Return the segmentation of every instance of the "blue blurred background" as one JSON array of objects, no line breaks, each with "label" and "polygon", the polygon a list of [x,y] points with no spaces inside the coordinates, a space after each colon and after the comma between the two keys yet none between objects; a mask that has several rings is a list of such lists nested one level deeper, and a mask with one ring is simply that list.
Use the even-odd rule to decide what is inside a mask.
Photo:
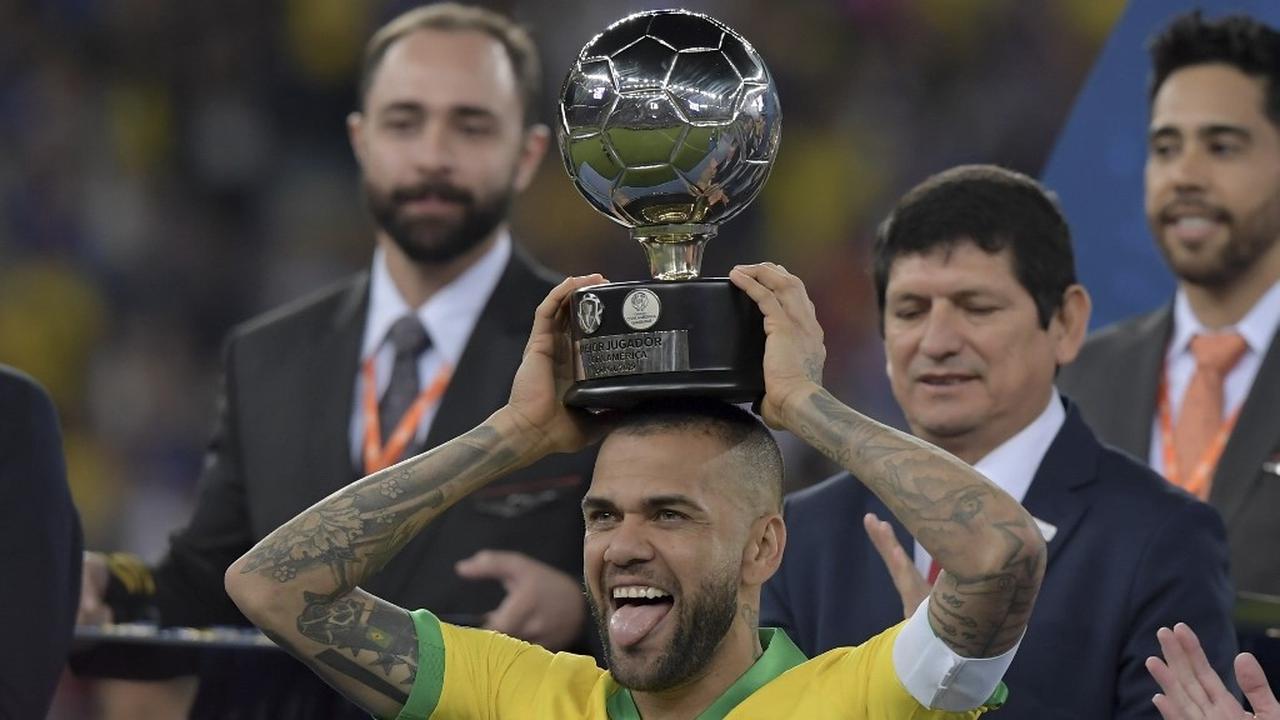
[{"label": "blue blurred background", "polygon": [[1164,265],[1146,225],[1143,209],[1143,171],[1149,115],[1146,101],[1150,67],[1145,42],[1178,12],[1198,7],[1211,17],[1229,13],[1245,13],[1280,28],[1280,3],[1273,0],[1214,0],[1201,2],[1162,0],[1131,0],[1109,35],[1057,141],[1041,177],[1058,194],[1073,231],[1079,275],[1093,296],[1092,329],[1150,309],[1172,297],[1175,280]]}]

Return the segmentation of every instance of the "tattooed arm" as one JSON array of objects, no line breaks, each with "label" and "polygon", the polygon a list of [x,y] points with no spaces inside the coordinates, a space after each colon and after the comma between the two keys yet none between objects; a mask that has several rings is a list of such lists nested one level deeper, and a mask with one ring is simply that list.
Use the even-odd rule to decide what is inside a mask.
[{"label": "tattooed arm", "polygon": [[767,336],[764,366],[766,394],[761,404],[762,416],[771,426],[790,430],[867,484],[945,570],[931,591],[929,619],[935,634],[962,657],[995,657],[1014,646],[1025,628],[1043,576],[1046,545],[1032,519],[1020,504],[961,460],[925,442],[865,417],[838,401],[820,385],[825,352],[821,330],[802,282],[778,266],[767,264],[735,268],[729,277],[758,303],[764,315]]},{"label": "tattooed arm", "polygon": [[560,401],[568,375],[559,349],[565,302],[575,288],[604,280],[599,275],[568,279],[551,292],[536,311],[533,328],[508,404],[475,429],[433,450],[366,477],[320,501],[267,536],[226,571],[226,590],[247,617],[349,699],[378,716],[395,716],[407,702],[417,672],[419,650],[413,621],[408,611],[370,595],[357,587],[380,569],[423,528],[453,503],[485,484],[550,453],[573,451],[587,444],[594,432],[583,415],[565,408]]}]

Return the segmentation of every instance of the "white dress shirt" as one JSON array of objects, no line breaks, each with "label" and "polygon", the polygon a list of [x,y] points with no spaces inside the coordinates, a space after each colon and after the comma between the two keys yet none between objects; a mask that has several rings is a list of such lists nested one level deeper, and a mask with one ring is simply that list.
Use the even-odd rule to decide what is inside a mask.
[{"label": "white dress shirt", "polygon": [[[1276,282],[1236,325],[1213,332],[1237,332],[1245,339],[1247,347],[1241,358],[1224,378],[1223,395],[1224,419],[1236,412],[1247,397],[1266,353],[1280,324],[1280,282]],[[1186,391],[1196,368],[1196,362],[1189,343],[1196,335],[1209,332],[1195,315],[1183,290],[1178,289],[1174,302],[1173,333],[1165,355],[1165,379],[1169,395],[1171,417],[1176,421]],[[1150,466],[1158,472],[1164,473],[1162,436],[1158,409],[1153,413],[1149,459]]]},{"label": "white dress shirt", "polygon": [[[430,348],[421,355],[418,365],[419,388],[426,389],[440,373],[457,366],[480,314],[496,287],[512,253],[512,242],[506,232],[498,238],[493,247],[454,280],[434,293],[426,302],[415,310],[410,308],[390,277],[385,254],[380,248],[375,252],[371,268],[369,298],[360,356],[362,364],[373,355],[378,399],[385,393],[394,361],[394,351],[387,339],[390,328],[400,317],[415,311],[432,342]],[[355,391],[349,431],[351,454],[356,467],[363,468],[362,444],[364,428],[363,407],[364,382],[360,372],[354,379]],[[421,443],[426,437],[439,405],[438,401],[426,408],[417,428],[415,443]]]},{"label": "white dress shirt", "polygon": [[[962,711],[978,707],[991,696],[1013,659],[1021,640],[1005,653],[991,658],[963,658],[936,636],[928,620],[929,598],[919,606],[895,641],[893,658],[896,673],[909,693],[919,702],[927,707],[952,711]],[[1046,453],[1066,419],[1065,408],[1056,390],[1052,390],[1047,406],[1036,419],[981,459],[974,468],[1021,503]],[[915,543],[914,564],[926,576],[933,558],[920,544]],[[1053,530],[1038,522],[1048,537]]]}]

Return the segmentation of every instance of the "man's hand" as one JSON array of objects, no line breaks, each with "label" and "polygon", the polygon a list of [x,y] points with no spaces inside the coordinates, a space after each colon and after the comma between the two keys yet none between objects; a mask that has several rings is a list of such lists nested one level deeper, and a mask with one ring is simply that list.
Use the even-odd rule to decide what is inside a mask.
[{"label": "man's hand", "polygon": [[1242,720],[1248,718],[1263,720],[1280,720],[1280,704],[1268,686],[1266,678],[1256,659],[1249,653],[1239,654],[1234,662],[1237,679],[1254,710],[1253,714],[1247,713],[1211,667],[1197,637],[1188,625],[1179,622],[1172,630],[1163,627],[1156,633],[1165,659],[1150,656],[1145,665],[1163,691],[1152,699],[1164,720]]},{"label": "man's hand", "polygon": [[556,452],[575,452],[596,439],[599,429],[584,411],[566,407],[561,401],[573,378],[567,331],[568,305],[572,293],[579,288],[608,281],[601,274],[568,278],[553,289],[536,309],[531,333],[513,383],[509,401],[503,410],[511,415],[524,433],[534,439],[538,456]]},{"label": "man's hand", "polygon": [[500,605],[486,616],[485,628],[533,642],[553,651],[567,649],[580,636],[585,620],[585,600],[581,584],[563,572],[521,553],[495,550],[484,550],[456,564],[456,571],[462,577],[474,580],[491,579],[500,581],[507,593]]},{"label": "man's hand", "polygon": [[823,343],[823,332],[817,321],[814,307],[801,280],[775,263],[736,266],[730,272],[729,279],[757,303],[763,315],[766,338],[763,369],[766,393],[760,405],[760,415],[770,427],[782,430],[785,426],[784,409],[790,402],[808,397],[812,390],[821,386],[826,353]]},{"label": "man's hand", "polygon": [[76,623],[82,625],[99,625],[113,622],[113,615],[111,609],[104,601],[109,578],[109,572],[106,556],[99,552],[85,551],[83,555],[81,591]]},{"label": "man's hand", "polygon": [[902,601],[904,618],[908,618],[912,616],[920,604],[930,593],[932,589],[916,568],[912,559],[897,540],[890,524],[880,520],[875,514],[869,513],[864,516],[864,527],[874,546],[884,562]]}]

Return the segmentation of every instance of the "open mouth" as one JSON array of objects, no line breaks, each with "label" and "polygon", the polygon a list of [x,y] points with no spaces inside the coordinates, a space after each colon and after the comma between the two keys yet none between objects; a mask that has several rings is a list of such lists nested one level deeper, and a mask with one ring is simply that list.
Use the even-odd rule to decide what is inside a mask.
[{"label": "open mouth", "polygon": [[613,588],[611,595],[612,612],[608,624],[610,642],[613,647],[626,649],[635,646],[652,633],[657,626],[668,616],[674,604],[674,597],[669,593],[659,588],[642,585],[626,585]]}]

